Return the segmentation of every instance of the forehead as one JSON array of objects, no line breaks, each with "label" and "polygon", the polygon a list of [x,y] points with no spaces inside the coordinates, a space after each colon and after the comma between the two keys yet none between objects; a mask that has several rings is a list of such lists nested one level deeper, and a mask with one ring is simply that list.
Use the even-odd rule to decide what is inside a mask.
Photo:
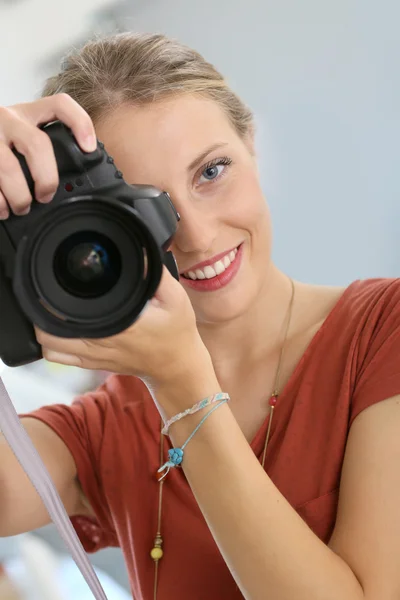
[{"label": "forehead", "polygon": [[97,135],[105,144],[110,153],[114,155],[129,155],[136,158],[152,156],[153,160],[173,158],[193,158],[206,147],[216,143],[233,141],[236,136],[235,132],[227,116],[217,103],[210,100],[188,95],[180,95],[175,97],[140,106],[126,105],[118,108],[104,121],[96,125]]}]

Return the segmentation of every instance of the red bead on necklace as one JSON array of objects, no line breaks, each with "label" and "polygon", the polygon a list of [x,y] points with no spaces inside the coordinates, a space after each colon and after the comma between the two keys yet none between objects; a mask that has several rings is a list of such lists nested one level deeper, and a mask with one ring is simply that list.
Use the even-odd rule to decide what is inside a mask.
[{"label": "red bead on necklace", "polygon": [[278,395],[277,393],[273,393],[269,400],[269,404],[271,407],[275,407],[277,403]]}]

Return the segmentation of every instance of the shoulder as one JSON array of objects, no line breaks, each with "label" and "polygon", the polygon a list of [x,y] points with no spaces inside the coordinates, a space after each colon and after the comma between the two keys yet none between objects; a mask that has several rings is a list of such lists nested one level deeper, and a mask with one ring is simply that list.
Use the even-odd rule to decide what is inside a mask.
[{"label": "shoulder", "polygon": [[314,290],[319,299],[314,316],[317,321],[316,332],[304,354],[302,374],[306,381],[311,377],[314,383],[314,389],[318,389],[318,384],[325,385],[329,381],[330,389],[335,390],[332,399],[335,407],[340,398],[349,411],[350,424],[364,408],[400,393],[400,279],[377,278],[354,281],[344,289],[337,288],[321,287]]},{"label": "shoulder", "polygon": [[326,337],[345,353],[350,361],[353,374],[356,380],[364,371],[367,364],[370,371],[390,355],[391,361],[400,354],[400,278],[377,278],[353,281],[344,291],[328,316],[324,325]]},{"label": "shoulder", "polygon": [[373,339],[374,335],[379,331],[386,335],[400,326],[400,278],[372,278],[370,279],[356,280],[345,288],[321,288],[320,295],[326,301],[324,306],[328,307],[324,321],[324,329],[334,333],[338,341],[346,339],[349,341]]},{"label": "shoulder", "polygon": [[319,296],[326,301],[328,306],[332,301],[332,308],[348,316],[362,317],[373,312],[377,314],[381,311],[394,311],[394,315],[400,314],[400,306],[398,303],[400,299],[400,278],[372,278],[356,280],[343,288],[323,286],[319,287]]},{"label": "shoulder", "polygon": [[400,279],[377,278],[357,280],[344,287],[300,284],[297,299],[298,326],[294,334],[294,340],[300,340],[299,347],[307,349],[307,354],[315,357],[316,350],[319,357],[327,348],[332,361],[336,353],[338,360],[349,360],[356,350],[365,350],[379,331],[383,338],[400,326]]},{"label": "shoulder", "polygon": [[366,355],[372,346],[379,347],[386,342],[393,342],[392,338],[394,334],[400,346],[400,278],[388,279],[368,279],[356,281],[349,286],[343,296],[340,308],[340,317],[344,325],[354,330],[354,341],[357,345],[360,355]]},{"label": "shoulder", "polygon": [[344,307],[349,308],[354,312],[373,314],[379,315],[379,312],[393,312],[393,316],[398,317],[400,314],[400,305],[398,304],[400,299],[400,278],[376,278],[370,279],[358,280],[352,283],[347,289],[344,295]]}]

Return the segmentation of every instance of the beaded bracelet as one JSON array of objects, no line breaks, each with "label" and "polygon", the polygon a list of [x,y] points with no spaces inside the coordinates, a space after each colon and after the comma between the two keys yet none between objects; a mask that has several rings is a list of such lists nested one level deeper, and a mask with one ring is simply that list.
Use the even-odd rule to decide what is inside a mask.
[{"label": "beaded bracelet", "polygon": [[182,463],[184,455],[184,450],[186,446],[203,424],[206,420],[215,410],[228,401],[228,398],[226,398],[221,401],[204,416],[200,422],[196,427],[192,433],[180,448],[172,448],[168,450],[169,460],[163,465],[159,468],[157,472],[159,473],[167,469],[166,473],[158,480],[161,481],[168,475],[170,469],[178,466]]},{"label": "beaded bracelet", "polygon": [[173,417],[166,422],[162,430],[162,434],[167,435],[170,428],[172,424],[187,416],[195,413],[209,405],[210,405],[221,400],[226,400],[227,402],[230,398],[227,393],[217,393],[202,400],[194,405],[193,407],[189,408]]}]

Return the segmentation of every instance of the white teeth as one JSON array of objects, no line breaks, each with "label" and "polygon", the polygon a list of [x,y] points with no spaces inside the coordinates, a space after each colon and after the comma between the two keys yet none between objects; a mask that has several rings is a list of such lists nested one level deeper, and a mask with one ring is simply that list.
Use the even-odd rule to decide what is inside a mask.
[{"label": "white teeth", "polygon": [[216,276],[216,272],[212,266],[206,266],[204,269],[205,278],[210,279]]},{"label": "white teeth", "polygon": [[184,273],[184,276],[193,280],[200,279],[198,280],[210,279],[214,277],[223,273],[230,265],[234,260],[238,251],[236,247],[235,249],[212,265],[209,265],[202,269],[198,269]]},{"label": "white teeth", "polygon": [[224,272],[226,268],[224,264],[221,260],[218,260],[214,265],[214,269],[217,275],[218,275]]}]

